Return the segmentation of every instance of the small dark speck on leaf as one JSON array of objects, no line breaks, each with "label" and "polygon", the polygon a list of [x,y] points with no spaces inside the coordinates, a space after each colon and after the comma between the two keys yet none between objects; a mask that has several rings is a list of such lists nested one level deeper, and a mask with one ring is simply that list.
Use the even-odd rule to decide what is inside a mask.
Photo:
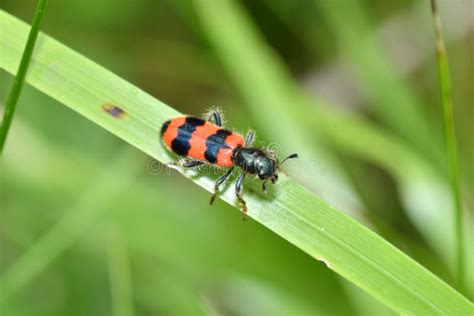
[{"label": "small dark speck on leaf", "polygon": [[108,103],[106,103],[102,105],[102,109],[107,113],[116,118],[123,118],[126,116],[126,112],[121,108],[115,105]]}]

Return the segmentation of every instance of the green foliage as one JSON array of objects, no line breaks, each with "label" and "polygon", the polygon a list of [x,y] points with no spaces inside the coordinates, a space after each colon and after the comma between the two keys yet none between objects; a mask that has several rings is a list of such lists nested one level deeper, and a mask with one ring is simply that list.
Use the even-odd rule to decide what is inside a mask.
[{"label": "green foliage", "polygon": [[[116,315],[167,314],[190,315],[390,315],[394,312],[424,314],[471,312],[474,306],[453,289],[456,257],[455,218],[450,196],[450,184],[441,144],[442,117],[438,105],[431,18],[428,3],[345,1],[345,5],[329,1],[200,1],[108,0],[57,2],[49,7],[32,59],[0,167],[0,297],[2,313],[10,315]],[[244,132],[250,128],[257,130],[257,146],[280,149],[279,157],[297,151],[301,158],[284,166],[288,176],[262,195],[259,181],[249,180],[244,190],[254,219],[242,223],[233,192],[233,179],[228,182],[221,200],[210,208],[208,191],[223,170],[188,172],[182,177],[162,164],[176,159],[161,144],[157,133],[163,121],[181,113],[199,114],[212,104],[224,107],[227,127]],[[450,55],[456,127],[459,144],[460,189],[464,191],[465,256],[467,297],[473,292],[474,267],[472,217],[472,126],[469,102],[473,97],[468,40],[471,30],[462,15],[462,5],[452,6],[441,3],[441,13],[457,19],[446,20],[446,41]],[[29,27],[12,16],[29,20],[36,1],[3,0],[0,15],[0,98],[5,101],[23,52]]]},{"label": "green foliage", "polygon": [[[472,304],[428,271],[378,236],[346,215],[332,207],[312,193],[283,176],[271,195],[266,197],[259,191],[256,182],[249,185],[254,193],[248,193],[249,215],[330,268],[365,290],[398,312],[417,314],[468,313],[473,311]],[[163,121],[177,114],[174,110],[108,71],[45,35],[40,35],[41,48],[34,56],[27,82],[54,98],[163,163],[170,161],[170,156],[159,143],[157,132]],[[14,71],[21,55],[21,48],[27,32],[27,26],[2,11],[0,20],[2,29],[7,30],[1,40],[0,44],[3,54],[1,66],[10,72]],[[51,249],[49,257],[53,257],[72,237],[59,242],[59,231],[70,225],[68,221],[54,230],[26,255],[26,263],[14,267],[5,277],[8,282],[2,282],[7,288],[33,273],[38,273],[42,265],[28,268],[40,249]],[[212,178],[184,174],[208,191],[212,190]],[[119,107],[125,114],[120,117],[115,117],[106,111],[109,105]],[[228,203],[235,204],[233,193],[229,190],[221,196]],[[112,170],[124,169],[124,165],[112,166],[110,174],[117,174]],[[67,231],[76,232],[77,226],[72,224]],[[92,193],[108,191],[93,187]],[[120,186],[127,185],[125,180]]]}]

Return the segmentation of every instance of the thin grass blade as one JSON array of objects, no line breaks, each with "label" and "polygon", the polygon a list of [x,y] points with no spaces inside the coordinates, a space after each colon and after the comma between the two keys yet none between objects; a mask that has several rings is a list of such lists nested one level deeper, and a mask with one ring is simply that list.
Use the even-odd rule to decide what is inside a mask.
[{"label": "thin grass blade", "polygon": [[445,47],[440,17],[436,0],[431,0],[431,5],[436,36],[436,48],[439,79],[440,96],[441,100],[443,119],[443,128],[445,145],[453,204],[453,209],[455,213],[455,224],[456,260],[456,276],[459,289],[462,293],[466,291],[465,278],[465,252],[463,225],[462,203],[459,180],[455,130],[454,125],[453,108],[448,59]]},{"label": "thin grass blade", "polygon": [[47,2],[47,0],[39,0],[31,28],[22,57],[19,67],[17,72],[9,95],[5,105],[5,109],[2,122],[0,126],[0,157],[3,151],[7,137],[15,111],[16,107],[24,82],[30,61],[35,45],[41,22]]}]

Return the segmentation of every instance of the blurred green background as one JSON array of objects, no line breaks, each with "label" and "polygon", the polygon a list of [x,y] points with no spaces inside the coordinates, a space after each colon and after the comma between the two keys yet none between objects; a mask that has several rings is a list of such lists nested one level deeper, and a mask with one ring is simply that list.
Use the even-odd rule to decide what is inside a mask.
[{"label": "blurred green background", "polygon": [[[430,215],[440,197],[447,192],[433,31],[429,3],[417,1],[375,1],[257,0],[236,1],[235,9],[245,20],[249,29],[237,28],[232,24],[211,25],[196,2],[183,0],[100,0],[50,0],[41,30],[185,114],[201,115],[211,105],[220,105],[226,114],[227,126],[244,132],[251,127],[257,130],[259,143],[278,142],[284,153],[309,151],[314,155],[301,161],[314,163],[310,175],[288,169],[290,176],[376,231],[447,282],[453,285],[452,252],[442,241],[451,239],[451,232],[442,229]],[[3,315],[392,315],[388,308],[254,221],[242,222],[236,209],[220,201],[213,208],[208,205],[209,194],[174,172],[155,174],[149,170],[149,158],[56,101],[26,85],[21,97],[1,166],[0,227],[0,273],[13,289],[2,307]],[[440,1],[451,71],[462,188],[466,214],[472,217],[474,185],[472,161],[473,136],[473,49],[474,31],[473,2],[469,0]],[[359,120],[417,158],[411,160],[431,170],[417,174],[389,151],[390,146],[364,137],[363,129],[339,127],[347,117]],[[2,0],[2,9],[30,23],[37,1]],[[13,77],[0,71],[0,101],[5,102]],[[257,48],[262,48],[272,58],[268,64],[250,67]],[[230,42],[251,55],[245,61],[226,51]],[[275,122],[260,114],[274,111],[289,117],[289,123]],[[249,83],[258,82],[260,71],[276,81],[248,87]],[[313,147],[298,148],[306,143],[291,139],[304,133]],[[273,95],[286,97],[284,104],[270,104]],[[291,103],[295,91],[309,101]],[[341,128],[344,135],[339,135],[330,129]],[[309,104],[309,110],[295,103]],[[300,119],[302,111],[309,120]]]}]

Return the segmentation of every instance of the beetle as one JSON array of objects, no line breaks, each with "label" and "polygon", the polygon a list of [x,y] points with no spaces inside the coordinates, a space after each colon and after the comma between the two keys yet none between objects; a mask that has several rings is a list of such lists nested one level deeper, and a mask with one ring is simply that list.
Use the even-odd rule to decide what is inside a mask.
[{"label": "beetle", "polygon": [[235,193],[241,207],[244,221],[247,213],[247,206],[242,194],[244,180],[247,174],[255,175],[263,181],[262,190],[267,191],[266,184],[268,180],[274,185],[278,179],[278,169],[286,160],[299,157],[296,153],[288,156],[280,162],[270,153],[252,146],[255,132],[249,131],[245,139],[239,134],[223,128],[223,117],[219,110],[214,109],[207,113],[206,120],[190,116],[180,116],[167,121],[161,126],[161,138],[166,147],[175,153],[187,159],[180,164],[184,168],[193,168],[208,164],[219,167],[229,168],[225,174],[216,180],[214,187],[214,192],[210,200],[211,206],[219,192],[219,187],[228,179],[235,167],[241,168],[242,172],[236,180]]}]

